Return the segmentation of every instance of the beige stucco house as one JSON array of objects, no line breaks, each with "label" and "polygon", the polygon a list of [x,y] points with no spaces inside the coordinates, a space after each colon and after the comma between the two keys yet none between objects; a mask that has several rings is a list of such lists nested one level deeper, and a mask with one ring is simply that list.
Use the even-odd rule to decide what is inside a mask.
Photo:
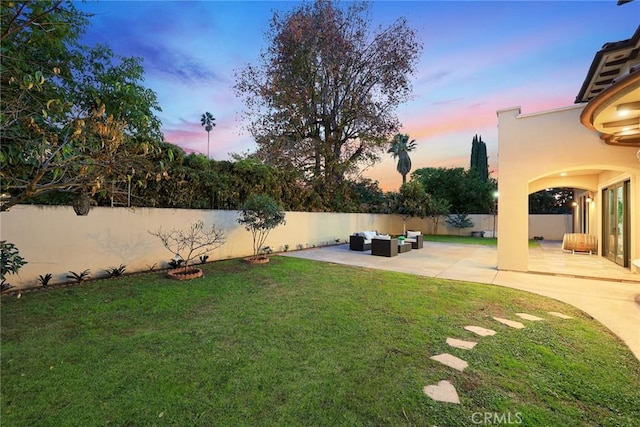
[{"label": "beige stucco house", "polygon": [[547,111],[523,114],[520,107],[506,108],[498,111],[499,141],[498,167],[499,171],[498,268],[502,270],[528,271],[528,195],[546,188],[559,187],[576,188],[573,231],[597,236],[599,256],[605,257],[625,268],[637,271],[633,261],[640,259],[640,25],[631,39],[606,44],[596,54],[574,105]]}]

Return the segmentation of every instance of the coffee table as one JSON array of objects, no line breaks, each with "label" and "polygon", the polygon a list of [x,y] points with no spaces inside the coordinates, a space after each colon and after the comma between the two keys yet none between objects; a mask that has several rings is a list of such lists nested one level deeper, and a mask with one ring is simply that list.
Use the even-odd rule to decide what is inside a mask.
[{"label": "coffee table", "polygon": [[410,243],[404,243],[400,244],[399,242],[398,247],[398,253],[404,253],[410,251],[412,248],[412,244]]}]

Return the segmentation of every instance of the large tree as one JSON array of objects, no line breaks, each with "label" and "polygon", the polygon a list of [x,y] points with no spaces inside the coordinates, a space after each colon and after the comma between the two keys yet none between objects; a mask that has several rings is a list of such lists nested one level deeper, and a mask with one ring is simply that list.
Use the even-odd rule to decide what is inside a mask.
[{"label": "large tree", "polygon": [[368,3],[352,2],[344,10],[332,2],[319,0],[313,3],[305,3],[285,14],[275,13],[267,37],[268,47],[262,52],[260,63],[248,66],[237,75],[236,91],[245,100],[250,131],[258,144],[260,157],[268,162],[301,170],[324,201],[326,208],[334,207],[338,198],[337,189],[344,189],[342,182],[345,176],[356,171],[362,164],[372,164],[379,160],[391,135],[399,130],[399,122],[395,114],[396,107],[407,99],[411,91],[410,81],[421,47],[405,19],[399,19],[386,28],[372,34],[368,17]]},{"label": "large tree", "polygon": [[392,157],[398,159],[397,166],[397,171],[402,175],[402,184],[406,184],[406,175],[410,172],[412,165],[410,157],[408,153],[416,148],[416,141],[414,140],[409,141],[409,135],[405,134],[396,134],[390,145],[390,147],[387,152],[392,154]]},{"label": "large tree", "polygon": [[16,204],[40,195],[55,192],[83,193],[115,188],[130,181],[136,173],[137,161],[154,148],[157,141],[162,139],[160,123],[154,114],[159,109],[154,92],[141,86],[143,71],[139,59],[118,57],[106,47],[87,48],[79,44],[79,39],[88,23],[89,16],[77,10],[72,1],[17,1],[4,3],[1,9],[1,78],[2,89],[0,123],[2,142],[0,149],[0,185],[4,200],[0,208],[3,212]]}]

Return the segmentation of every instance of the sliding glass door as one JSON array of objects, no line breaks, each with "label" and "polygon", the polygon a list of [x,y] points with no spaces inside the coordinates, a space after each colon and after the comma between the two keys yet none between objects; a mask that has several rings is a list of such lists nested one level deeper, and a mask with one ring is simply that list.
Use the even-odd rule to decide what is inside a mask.
[{"label": "sliding glass door", "polygon": [[603,220],[604,224],[603,231],[603,251],[605,256],[610,260],[624,267],[628,267],[630,255],[629,251],[630,237],[629,216],[630,181],[626,181],[603,190]]}]

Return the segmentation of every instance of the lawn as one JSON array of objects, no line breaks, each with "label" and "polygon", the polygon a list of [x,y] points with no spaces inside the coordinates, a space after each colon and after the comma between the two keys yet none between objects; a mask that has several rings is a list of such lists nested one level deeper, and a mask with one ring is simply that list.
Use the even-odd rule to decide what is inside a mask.
[{"label": "lawn", "polygon": [[[457,235],[424,235],[424,241],[439,242],[449,243],[470,244],[474,244],[486,246],[497,246],[497,238],[488,238]],[[538,240],[530,239],[528,243],[529,247],[540,247]]]},{"label": "lawn", "polygon": [[[497,414],[529,426],[591,425],[632,426],[640,419],[640,363],[622,342],[589,316],[565,304],[539,296],[499,287],[423,277],[275,256],[268,265],[248,266],[238,259],[204,265],[206,277],[188,282],[170,281],[160,272],[103,281],[2,297],[1,324],[2,426],[184,425],[211,426],[333,426],[388,425],[451,426],[472,425],[481,413]],[[452,382],[460,395],[461,405],[435,402],[422,393],[423,387],[446,379]],[[546,318],[541,322],[527,322],[525,329],[515,330],[495,322],[491,316],[514,318],[517,311]],[[445,351],[469,361],[469,367],[461,373],[428,358]],[[472,351],[450,348],[445,342],[447,336],[480,342]],[[480,338],[462,329],[466,324],[496,329],[496,336]],[[546,312],[558,311],[574,317],[568,321],[552,317]]]}]

